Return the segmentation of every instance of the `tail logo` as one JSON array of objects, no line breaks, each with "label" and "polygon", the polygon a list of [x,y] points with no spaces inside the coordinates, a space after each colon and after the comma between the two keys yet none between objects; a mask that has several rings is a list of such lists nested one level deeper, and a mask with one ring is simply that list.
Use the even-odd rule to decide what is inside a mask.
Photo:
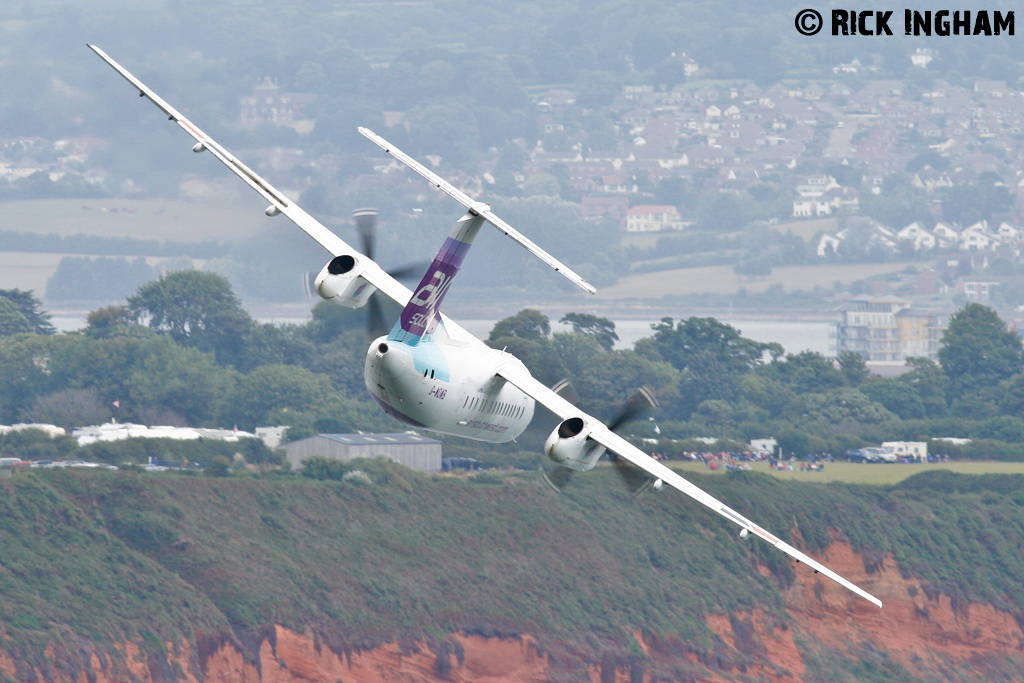
[{"label": "tail logo", "polygon": [[433,274],[430,281],[418,290],[410,301],[411,304],[426,307],[432,314],[438,304],[443,298],[454,279],[440,270],[436,270]]},{"label": "tail logo", "polygon": [[438,321],[438,317],[436,311],[453,281],[455,273],[447,273],[439,267],[433,273],[415,293],[403,312],[401,319],[401,329],[416,335],[432,334]]}]

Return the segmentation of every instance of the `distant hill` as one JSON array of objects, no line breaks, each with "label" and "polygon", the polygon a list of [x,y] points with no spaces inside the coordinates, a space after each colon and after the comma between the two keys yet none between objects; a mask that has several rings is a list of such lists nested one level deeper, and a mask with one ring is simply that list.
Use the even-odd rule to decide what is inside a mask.
[{"label": "distant hill", "polygon": [[466,478],[425,476],[388,463],[368,462],[363,477],[332,483],[279,475],[222,478],[86,472],[19,472],[0,483],[0,670],[10,679],[81,680],[242,680],[270,667],[314,680],[365,680],[353,673],[389,661],[396,671],[417,662],[419,680],[468,680],[482,661],[494,661],[493,680],[568,680],[630,672],[631,680],[837,680],[993,680],[1024,680],[1018,651],[1024,572],[1018,554],[1024,543],[1024,481],[1019,477],[963,477],[946,473],[918,475],[894,490],[784,483],[762,476],[699,477],[697,483],[882,597],[882,611],[809,573],[762,543],[738,540],[721,520],[672,492],[630,500],[607,471],[596,471],[559,497],[526,475],[488,473]]}]

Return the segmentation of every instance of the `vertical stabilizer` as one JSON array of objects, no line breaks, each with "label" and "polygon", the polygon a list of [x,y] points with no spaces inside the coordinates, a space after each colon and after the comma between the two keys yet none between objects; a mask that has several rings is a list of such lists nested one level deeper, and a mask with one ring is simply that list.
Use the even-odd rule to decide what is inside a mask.
[{"label": "vertical stabilizer", "polygon": [[438,309],[482,225],[487,220],[468,211],[456,224],[418,285],[391,333],[389,339],[410,345],[417,345],[422,338],[433,336],[442,321]]}]

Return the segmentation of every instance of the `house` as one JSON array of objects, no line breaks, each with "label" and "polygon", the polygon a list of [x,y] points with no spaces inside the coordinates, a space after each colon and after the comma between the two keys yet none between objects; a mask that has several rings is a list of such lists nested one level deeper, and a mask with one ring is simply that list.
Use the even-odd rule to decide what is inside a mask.
[{"label": "house", "polygon": [[387,458],[413,469],[428,472],[439,472],[442,468],[442,442],[411,432],[399,433],[371,434],[321,434],[284,445],[286,456],[293,469],[298,468],[307,457],[320,456],[344,461],[354,458]]},{"label": "house", "polygon": [[926,68],[934,59],[934,50],[923,48],[917,48],[910,58],[913,66],[922,68]]},{"label": "house", "polygon": [[626,218],[629,207],[629,200],[626,196],[610,197],[600,197],[584,196],[581,201],[583,219],[590,221],[600,221],[606,219],[611,219],[617,222],[622,228],[626,228]]},{"label": "house", "polygon": [[963,292],[968,301],[975,302],[986,303],[990,301],[992,292],[1001,284],[1007,280],[1007,278],[992,276],[970,276],[962,278],[958,284],[958,288]]},{"label": "house", "polygon": [[960,239],[960,234],[950,225],[943,222],[938,222],[932,231],[938,239],[940,246],[944,247],[953,245],[959,243]]},{"label": "house", "polygon": [[797,186],[797,193],[803,198],[816,198],[820,197],[828,191],[832,189],[840,187],[834,177],[825,175],[813,175],[805,178],[805,182]]},{"label": "house", "polygon": [[837,252],[845,236],[842,232],[835,235],[827,234],[823,234],[819,241],[816,252],[818,257],[824,257],[831,253]]},{"label": "house", "polygon": [[960,236],[960,245],[962,249],[969,250],[987,250],[999,245],[999,241],[989,234],[988,235],[987,224],[983,221],[974,224],[965,229]]},{"label": "house", "polygon": [[302,112],[303,108],[315,102],[317,98],[314,94],[290,93],[282,93],[275,79],[267,77],[258,82],[252,95],[241,98],[241,121],[243,126],[253,128],[263,123],[292,128],[300,133],[310,133],[315,126],[315,122],[304,118]]},{"label": "house", "polygon": [[793,207],[792,216],[797,218],[816,217],[831,215],[832,211],[832,204],[826,200],[814,199],[800,199],[793,201]]},{"label": "house", "polygon": [[626,218],[626,232],[654,232],[666,230],[681,230],[684,226],[682,218],[675,206],[667,205],[640,205],[629,208]]},{"label": "house", "polygon": [[914,222],[895,233],[901,242],[912,242],[915,251],[923,249],[934,249],[938,241],[935,235],[926,230],[918,223]]}]

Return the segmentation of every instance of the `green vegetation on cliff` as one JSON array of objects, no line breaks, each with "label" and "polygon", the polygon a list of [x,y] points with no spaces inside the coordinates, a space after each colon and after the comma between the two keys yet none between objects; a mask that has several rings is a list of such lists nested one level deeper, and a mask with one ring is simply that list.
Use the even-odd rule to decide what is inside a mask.
[{"label": "green vegetation on cliff", "polygon": [[[535,476],[487,473],[465,478],[425,476],[386,462],[362,461],[359,474],[338,482],[284,475],[213,477],[82,471],[19,472],[0,483],[0,622],[10,645],[31,661],[48,644],[90,640],[95,647],[131,639],[160,650],[162,643],[226,638],[243,645],[271,623],[318,634],[339,651],[413,637],[440,643],[451,632],[503,635],[527,633],[597,653],[602,642],[635,649],[631,635],[639,630],[657,639],[680,637],[692,650],[743,665],[745,654],[724,647],[704,626],[704,614],[762,610],[782,629],[789,624],[780,592],[802,569],[763,543],[738,541],[730,524],[671,491],[630,501],[609,471],[600,468],[559,497],[540,485]],[[784,538],[819,556],[834,539],[846,540],[863,555],[868,573],[877,571],[891,554],[905,574],[921,578],[931,600],[944,593],[958,602],[982,601],[1013,613],[1024,600],[1024,568],[1017,558],[1024,543],[1024,477],[970,477],[936,472],[919,475],[892,489],[788,483],[759,475],[693,476],[697,483]],[[67,666],[74,667],[73,649],[67,652]]]}]

